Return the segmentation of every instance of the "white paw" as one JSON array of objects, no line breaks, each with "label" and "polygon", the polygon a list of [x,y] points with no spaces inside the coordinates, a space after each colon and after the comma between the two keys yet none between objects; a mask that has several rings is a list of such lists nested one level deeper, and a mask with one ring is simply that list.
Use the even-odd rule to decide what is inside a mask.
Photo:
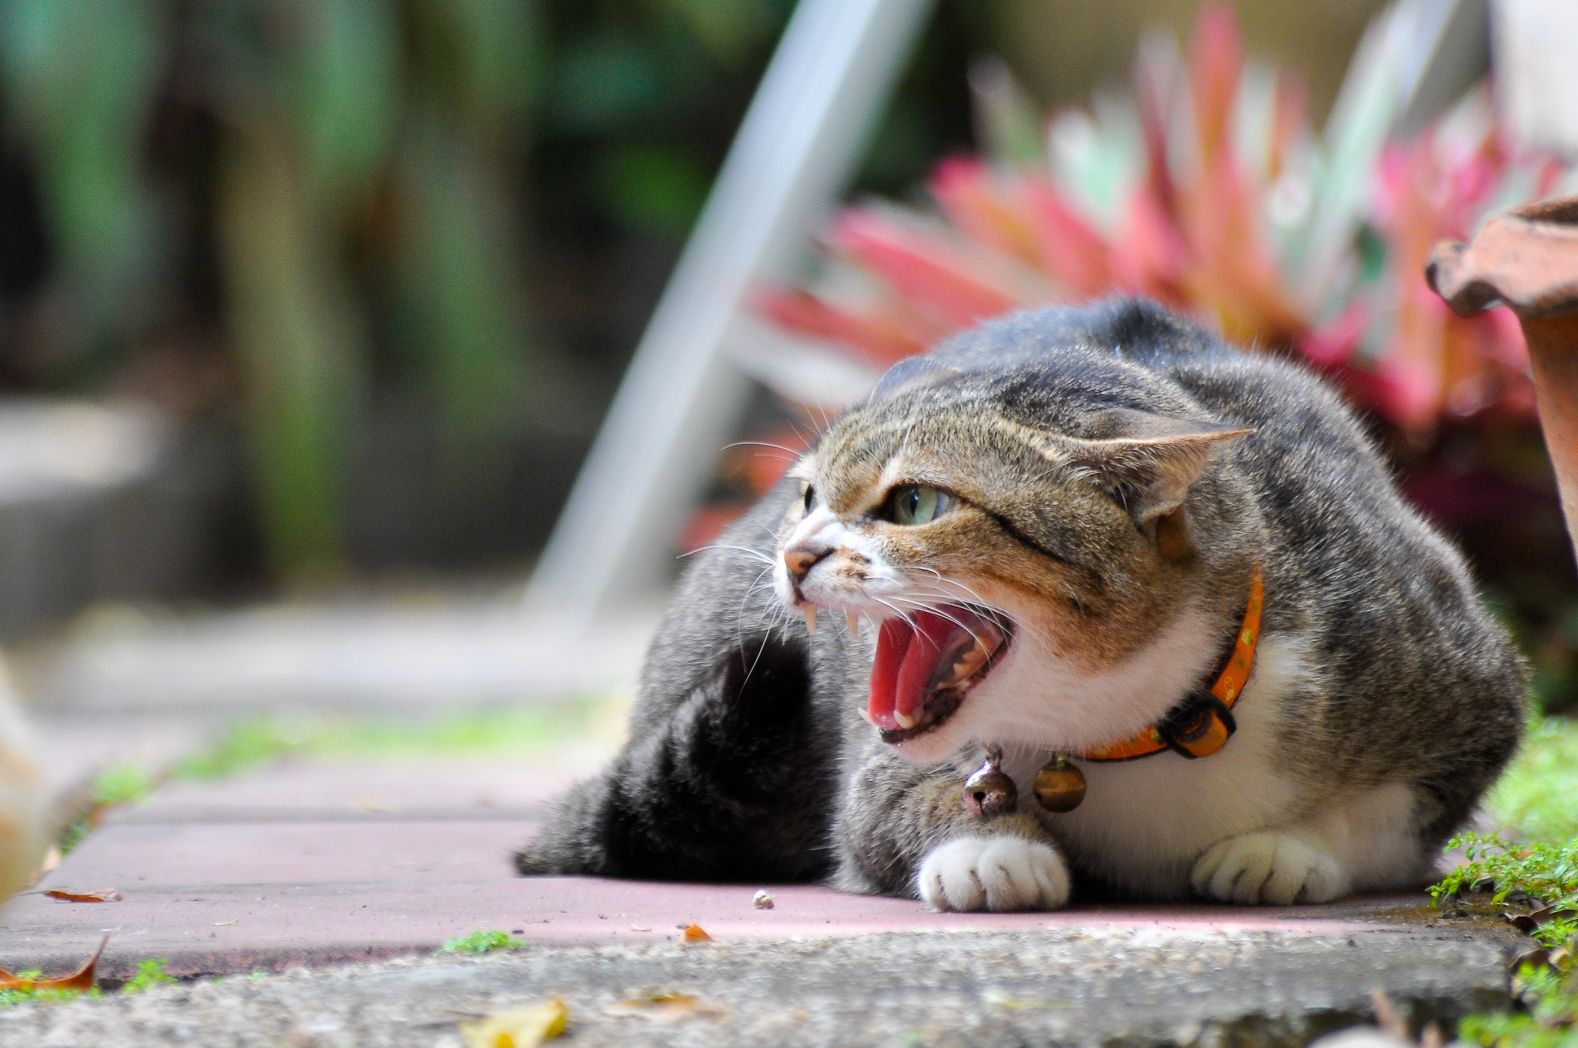
[{"label": "white paw", "polygon": [[1065,905],[1069,895],[1069,874],[1063,858],[1050,846],[1013,835],[959,838],[934,849],[923,861],[916,881],[921,899],[933,910],[976,911],[1052,910]]},{"label": "white paw", "polygon": [[1247,834],[1222,841],[1207,850],[1194,866],[1190,880],[1196,892],[1218,900],[1246,904],[1286,905],[1296,903],[1325,903],[1348,891],[1348,879],[1335,856],[1295,836],[1270,831]]}]

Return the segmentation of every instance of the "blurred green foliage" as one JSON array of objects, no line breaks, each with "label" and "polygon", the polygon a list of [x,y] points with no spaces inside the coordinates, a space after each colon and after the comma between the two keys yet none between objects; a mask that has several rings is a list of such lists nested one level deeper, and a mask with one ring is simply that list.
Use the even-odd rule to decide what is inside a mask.
[{"label": "blurred green foliage", "polygon": [[375,405],[402,399],[431,416],[444,472],[485,483],[499,475],[529,413],[552,412],[563,398],[539,381],[566,352],[537,321],[540,272],[554,268],[552,236],[571,228],[596,241],[599,226],[678,240],[697,214],[711,176],[790,8],[789,0],[649,0],[571,5],[529,0],[0,0],[0,186],[6,234],[27,226],[15,212],[36,209],[36,236],[9,235],[0,251],[0,307],[12,322],[0,384],[29,389],[95,391],[117,388],[155,362],[174,401],[236,418],[246,434],[249,473],[270,563],[285,572],[311,572],[337,564],[344,550],[347,483],[357,440]]},{"label": "blurred green foliage", "polygon": [[[153,311],[209,282],[219,293],[211,335],[233,361],[266,543],[277,566],[309,570],[339,555],[348,446],[384,355],[399,358],[403,380],[432,392],[451,462],[485,464],[512,428],[533,345],[521,292],[518,194],[513,192],[542,84],[540,4],[467,0],[366,3],[359,0],[256,0],[179,4],[132,0],[6,0],[0,7],[0,57],[7,123],[29,153],[51,251],[49,278],[57,305],[44,356],[52,377],[81,381],[118,366],[158,330]],[[389,344],[374,343],[375,317],[387,310],[422,320],[384,331]],[[191,267],[217,269],[192,281]]]}]

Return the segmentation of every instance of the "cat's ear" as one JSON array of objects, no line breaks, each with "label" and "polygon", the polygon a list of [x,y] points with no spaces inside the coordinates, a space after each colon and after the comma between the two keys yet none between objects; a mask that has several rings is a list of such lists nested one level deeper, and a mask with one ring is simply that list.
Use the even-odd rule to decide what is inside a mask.
[{"label": "cat's ear", "polygon": [[1088,470],[1119,499],[1142,530],[1162,544],[1175,546],[1185,538],[1186,524],[1181,515],[1183,500],[1216,455],[1232,443],[1253,433],[1252,429],[1197,422],[1124,409],[1103,412],[1099,428],[1115,435],[1083,440],[1075,445],[1073,457],[1077,465]]}]

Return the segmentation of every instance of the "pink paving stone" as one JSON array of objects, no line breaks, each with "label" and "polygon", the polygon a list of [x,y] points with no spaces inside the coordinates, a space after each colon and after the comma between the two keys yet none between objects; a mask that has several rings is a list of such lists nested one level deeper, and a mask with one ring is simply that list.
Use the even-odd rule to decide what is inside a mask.
[{"label": "pink paving stone", "polygon": [[1050,914],[966,915],[930,913],[916,901],[849,895],[807,885],[766,885],[777,903],[771,911],[753,908],[754,885],[674,884],[582,878],[519,878],[509,869],[509,852],[529,837],[545,796],[565,781],[561,770],[447,764],[358,767],[280,767],[219,784],[170,784],[147,805],[121,813],[88,839],[38,887],[76,889],[118,888],[125,901],[103,904],[64,904],[37,894],[21,896],[0,907],[0,966],[55,971],[74,967],[110,931],[102,972],[111,979],[127,976],[142,958],[168,957],[176,974],[236,972],[432,951],[446,939],[480,929],[508,929],[532,943],[585,944],[674,940],[677,925],[694,921],[718,939],[812,937],[900,931],[1020,930],[1100,926],[1148,927],[1211,935],[1251,929],[1352,935],[1387,934],[1398,929],[1376,919],[1388,908],[1419,905],[1420,897],[1362,899],[1331,907],[1245,909],[1208,906],[1086,907]]}]

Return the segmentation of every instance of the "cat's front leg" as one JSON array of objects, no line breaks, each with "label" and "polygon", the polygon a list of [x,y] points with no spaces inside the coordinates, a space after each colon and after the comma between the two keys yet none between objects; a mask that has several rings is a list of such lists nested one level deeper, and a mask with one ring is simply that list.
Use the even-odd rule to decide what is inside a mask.
[{"label": "cat's front leg", "polygon": [[1020,811],[984,822],[964,805],[963,776],[951,765],[922,769],[893,755],[878,752],[855,774],[835,837],[841,841],[837,884],[845,889],[917,897],[934,909],[956,911],[1050,910],[1066,905],[1070,888],[1068,867],[1050,837],[1032,813]]},{"label": "cat's front leg", "polygon": [[1430,859],[1420,841],[1418,799],[1414,789],[1398,782],[1362,790],[1330,805],[1315,816],[1281,827],[1231,836],[1206,849],[1193,866],[1190,881],[1195,893],[1224,902],[1277,905],[1324,903],[1356,891],[1411,887],[1425,879]]}]

